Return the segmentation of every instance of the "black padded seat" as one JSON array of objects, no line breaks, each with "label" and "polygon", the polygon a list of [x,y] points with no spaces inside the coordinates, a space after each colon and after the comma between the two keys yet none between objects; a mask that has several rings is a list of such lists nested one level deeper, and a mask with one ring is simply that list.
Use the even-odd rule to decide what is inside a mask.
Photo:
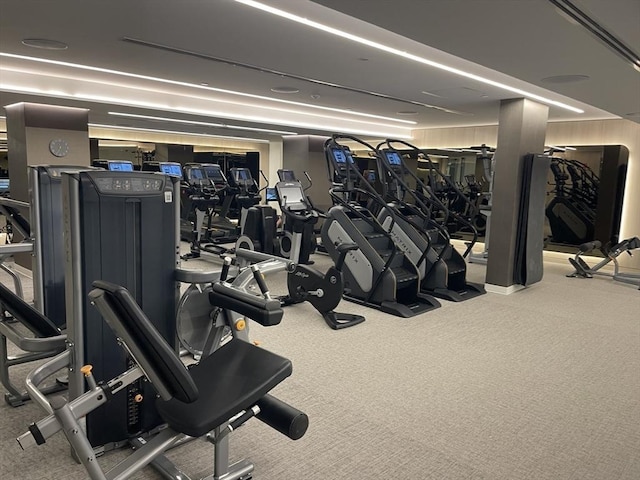
[{"label": "black padded seat", "polygon": [[232,417],[255,404],[275,386],[292,373],[292,366],[289,360],[241,340],[234,339],[188,370],[166,341],[158,332],[126,288],[104,281],[93,281],[94,288],[88,296],[95,302],[103,317],[117,336],[122,339],[162,398],[157,401],[158,411],[164,420],[173,430],[194,437],[199,437],[228,421]]},{"label": "black padded seat", "polygon": [[161,416],[172,429],[193,437],[200,437],[228,420],[237,413],[254,405],[270,390],[292,373],[292,365],[289,360],[241,340],[232,340],[196,365],[192,366],[189,371],[198,389],[198,399],[190,404],[174,399],[166,401],[159,399],[156,405]]}]

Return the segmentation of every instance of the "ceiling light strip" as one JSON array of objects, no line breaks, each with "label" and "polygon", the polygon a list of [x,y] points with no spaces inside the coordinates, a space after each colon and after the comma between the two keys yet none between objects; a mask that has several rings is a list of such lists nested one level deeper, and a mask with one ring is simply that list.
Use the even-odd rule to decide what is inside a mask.
[{"label": "ceiling light strip", "polygon": [[[46,91],[29,87],[24,87],[16,85],[0,84],[0,90],[15,93],[27,93],[50,97],[85,100],[108,104],[133,107],[141,107],[158,110],[206,116],[220,116],[259,123],[276,124],[280,123],[284,125],[315,130],[322,132],[334,132],[370,135],[380,138],[387,138],[412,139],[411,135],[407,134],[410,130],[398,126],[388,127],[400,129],[392,131],[377,131],[341,125],[320,124],[271,118],[248,116],[237,114],[232,115],[224,113],[177,107],[173,107],[166,105],[126,100],[119,98],[89,95],[58,93],[54,95]],[[352,119],[344,119],[345,121],[356,122]]]},{"label": "ceiling light strip", "polygon": [[[64,92],[55,92],[17,85],[0,84],[0,90],[15,93],[28,93],[42,96],[90,101],[101,103],[132,107],[140,107],[149,109],[204,116],[215,116],[259,123],[274,124],[280,124],[292,127],[308,128],[321,131],[338,131],[343,133],[366,134],[380,135],[384,137],[393,137],[410,139],[411,137],[395,131],[389,131],[383,133],[349,127],[326,124],[319,124],[279,119],[271,117],[262,117],[195,109],[184,107],[173,107],[168,105],[111,97],[88,94],[68,94]],[[405,133],[407,129],[400,126],[382,125],[373,123],[374,125],[397,129]],[[348,122],[359,122],[353,119],[339,119]],[[364,124],[373,122],[360,122]]]},{"label": "ceiling light strip", "polygon": [[[381,119],[394,122],[415,125],[416,122],[371,114],[355,111],[304,103],[252,94],[236,91],[178,81],[114,70],[104,68],[66,62],[0,52],[0,56],[11,58],[55,65],[109,74],[144,80],[214,92],[246,97],[273,102],[301,106],[306,108],[323,110],[337,112],[342,114]],[[255,106],[259,108],[265,107]]]},{"label": "ceiling light strip", "polygon": [[[264,143],[268,143],[269,140],[217,135],[209,134],[204,134],[189,132],[173,131],[158,129],[153,129],[101,124],[97,124],[89,123],[88,126],[91,127],[121,130],[134,131],[169,134],[184,135],[200,137],[207,137],[251,141]],[[391,134],[388,132],[381,132],[352,129],[347,130],[341,129],[343,130],[335,130],[341,133],[349,133],[366,135],[370,135],[376,138],[388,138],[392,136],[394,138],[411,140],[413,138],[409,135],[399,134]],[[318,126],[314,126],[315,129],[321,129]],[[321,130],[329,130],[331,129],[324,128]]]},{"label": "ceiling light strip", "polygon": [[310,27],[343,38],[404,58],[452,73],[467,78],[512,92],[522,96],[536,100],[546,104],[552,105],[578,113],[584,113],[584,111],[564,103],[557,101],[517,88],[498,82],[455,68],[379,43],[299,16],[267,5],[253,0],[233,0],[239,3]]},{"label": "ceiling light strip", "polygon": [[189,136],[203,137],[223,139],[238,140],[264,143],[268,143],[269,141],[264,139],[260,139],[240,137],[205,134],[189,132],[175,131],[159,129],[154,129],[122,126],[103,124],[88,123],[88,127],[101,128],[116,130],[121,130],[143,132],[178,135]]},{"label": "ceiling light strip", "polygon": [[[148,93],[150,92],[183,97],[217,103],[222,103],[251,108],[275,111],[297,115],[311,116],[373,125],[392,128],[408,128],[403,125],[393,125],[367,120],[347,118],[343,115],[338,116],[315,112],[307,112],[266,105],[259,105],[217,98],[210,98],[203,96],[159,90],[129,85],[116,84],[104,81],[92,79],[81,79],[64,75],[58,75],[54,78],[62,78],[74,80],[81,80],[87,83],[103,85],[114,86],[131,90],[140,90]],[[213,112],[208,114],[224,118],[247,119],[251,120],[251,117],[244,116],[240,117],[230,115],[225,112]],[[105,96],[89,94],[74,94],[73,96],[77,98],[101,100]],[[39,74],[17,68],[9,67],[5,67],[4,71],[32,75]],[[47,95],[68,96],[64,92],[57,90],[46,90]],[[164,106],[161,108],[177,111],[176,109],[168,106]],[[134,103],[141,106],[148,102],[136,102]],[[42,73],[43,76],[53,76],[52,74]],[[281,125],[287,125],[289,121],[283,121]],[[271,120],[264,123],[274,123]],[[6,87],[14,89],[17,87]],[[412,121],[411,124],[417,123]]]},{"label": "ceiling light strip", "polygon": [[172,118],[133,114],[121,112],[110,112],[107,113],[110,115],[131,118],[169,122],[193,125],[197,125],[209,127],[235,129],[260,132],[271,133],[285,135],[297,135],[297,132],[268,129],[253,127],[249,127],[216,123],[187,120]]}]

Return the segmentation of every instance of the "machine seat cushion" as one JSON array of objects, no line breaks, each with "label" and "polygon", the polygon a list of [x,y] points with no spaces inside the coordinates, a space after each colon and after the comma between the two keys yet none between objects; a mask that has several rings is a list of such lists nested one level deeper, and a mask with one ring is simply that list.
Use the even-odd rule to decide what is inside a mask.
[{"label": "machine seat cushion", "polygon": [[156,404],[160,414],[172,429],[193,437],[200,437],[222,424],[241,411],[251,407],[275,386],[291,374],[292,366],[289,360],[241,340],[232,340],[189,369],[191,375],[199,391],[198,399],[190,404],[174,399],[166,401],[159,399]]}]

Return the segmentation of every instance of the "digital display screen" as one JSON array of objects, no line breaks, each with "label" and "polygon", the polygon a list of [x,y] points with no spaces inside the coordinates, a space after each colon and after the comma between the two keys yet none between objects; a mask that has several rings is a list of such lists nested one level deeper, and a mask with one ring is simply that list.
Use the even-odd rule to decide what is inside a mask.
[{"label": "digital display screen", "polygon": [[234,172],[234,176],[237,181],[245,180],[244,181],[251,179],[249,178],[251,178],[249,170],[245,168],[239,168],[241,169],[236,169]]},{"label": "digital display screen", "polygon": [[282,205],[286,205],[304,202],[304,195],[302,189],[298,186],[284,186],[278,189],[279,196],[281,200]]},{"label": "digital display screen", "polygon": [[295,181],[295,175],[293,171],[294,170],[281,170],[280,173],[281,181],[285,181],[287,182],[291,181]]},{"label": "digital display screen", "polygon": [[10,180],[5,178],[1,179],[0,180],[0,192],[5,192],[9,190],[10,186]]},{"label": "digital display screen", "polygon": [[205,178],[205,176],[203,170],[199,168],[191,168],[189,172],[189,175],[190,179],[195,179],[200,180]]},{"label": "digital display screen", "polygon": [[332,151],[333,156],[336,162],[336,163],[345,164],[346,162],[346,157],[344,151],[340,149],[334,148]]},{"label": "digital display screen", "polygon": [[272,187],[268,187],[266,190],[266,201],[277,201],[277,194],[276,189]]},{"label": "digital display screen", "polygon": [[390,165],[402,165],[401,157],[400,156],[397,152],[393,151],[387,151],[385,153],[387,160]]},{"label": "digital display screen", "polygon": [[180,164],[174,163],[160,163],[160,171],[163,173],[171,176],[182,177],[182,173]]},{"label": "digital display screen", "polygon": [[108,169],[111,171],[129,171],[127,172],[133,171],[133,166],[132,162],[124,161],[109,161],[108,164]]},{"label": "digital display screen", "polygon": [[375,171],[369,171],[367,175],[367,178],[368,182],[375,182],[376,180],[376,175]]},{"label": "digital display screen", "polygon": [[226,181],[222,173],[220,166],[216,165],[209,165],[204,168],[207,177],[217,183],[222,183]]}]

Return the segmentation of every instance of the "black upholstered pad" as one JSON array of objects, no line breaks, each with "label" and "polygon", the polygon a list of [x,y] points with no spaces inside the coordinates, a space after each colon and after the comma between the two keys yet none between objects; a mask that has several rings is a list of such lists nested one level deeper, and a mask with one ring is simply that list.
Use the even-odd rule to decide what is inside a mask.
[{"label": "black upholstered pad", "polygon": [[200,437],[228,420],[237,413],[252,406],[275,386],[292,373],[291,361],[241,340],[232,340],[189,370],[199,391],[199,397],[195,402],[186,403],[173,399],[168,401],[158,400],[156,405],[160,414],[170,427],[175,430],[193,437]]},{"label": "black upholstered pad", "polygon": [[163,389],[167,391],[170,396],[188,402],[194,401],[198,396],[198,391],[193,380],[184,365],[173,350],[144,313],[131,294],[126,288],[112,283],[98,280],[93,282],[94,289],[89,294],[89,298],[93,301],[105,296],[107,308],[114,315],[108,315],[101,310],[103,317],[115,334],[128,344],[134,357],[148,376],[150,381],[162,383]]},{"label": "black upholstered pad", "polygon": [[54,323],[6,287],[0,283],[0,301],[4,307],[13,317],[24,325],[36,336],[42,338],[46,338],[60,335],[61,331]]}]

